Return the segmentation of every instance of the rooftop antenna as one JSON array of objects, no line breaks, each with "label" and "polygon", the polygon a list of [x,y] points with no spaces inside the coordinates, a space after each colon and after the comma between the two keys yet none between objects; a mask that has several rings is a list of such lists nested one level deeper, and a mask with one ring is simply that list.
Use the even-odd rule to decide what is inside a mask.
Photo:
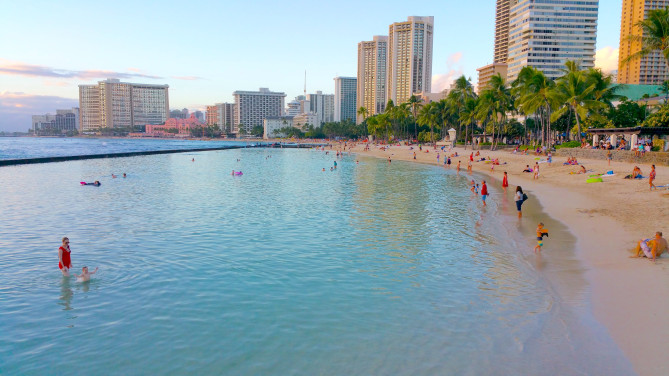
[{"label": "rooftop antenna", "polygon": [[306,70],[305,68],[304,84],[304,96],[306,100]]}]

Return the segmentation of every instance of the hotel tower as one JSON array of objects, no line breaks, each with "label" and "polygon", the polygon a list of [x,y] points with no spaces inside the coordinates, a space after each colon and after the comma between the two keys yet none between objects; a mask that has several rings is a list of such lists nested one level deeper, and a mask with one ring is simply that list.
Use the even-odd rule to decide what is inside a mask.
[{"label": "hotel tower", "polygon": [[424,17],[411,16],[407,21],[394,23],[389,26],[388,44],[387,87],[387,101],[392,99],[395,104],[406,103],[412,95],[419,93],[431,93],[431,87],[433,44],[433,31],[434,17],[430,16]]},{"label": "hotel tower", "polygon": [[[368,110],[368,116],[379,114],[384,112],[387,101],[386,93],[388,42],[388,36],[374,36],[372,41],[362,41],[358,45],[357,104],[357,108],[364,107]],[[357,115],[357,123],[361,123],[364,120],[362,115]]]},{"label": "hotel tower", "polygon": [[618,71],[618,83],[627,84],[658,85],[669,79],[669,70],[667,66],[667,62],[663,55],[658,51],[654,51],[642,58],[637,58],[627,62],[623,62],[624,59],[641,50],[641,41],[629,41],[629,35],[642,35],[642,29],[635,25],[646,18],[649,11],[656,9],[662,9],[669,6],[669,0],[623,0],[622,5],[622,9]]},{"label": "hotel tower", "polygon": [[104,81],[99,81],[97,85],[79,85],[80,120],[80,128],[82,132],[96,131],[102,128],[130,128],[148,125],[164,124],[169,115],[169,106],[168,85],[141,84],[121,82],[117,79],[108,79]]},{"label": "hotel tower", "polygon": [[[508,34],[508,55],[507,62],[508,66],[507,81],[513,81],[524,66],[531,66],[540,70],[548,77],[554,79],[563,75],[564,63],[568,60],[578,61],[581,67],[585,69],[594,67],[595,49],[599,0],[510,0]],[[500,38],[500,46],[504,43]]]}]

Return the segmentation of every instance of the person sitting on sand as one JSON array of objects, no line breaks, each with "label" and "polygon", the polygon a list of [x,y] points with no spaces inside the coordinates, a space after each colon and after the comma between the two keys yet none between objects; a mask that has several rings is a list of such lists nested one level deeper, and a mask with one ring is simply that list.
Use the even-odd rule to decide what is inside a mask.
[{"label": "person sitting on sand", "polygon": [[581,165],[579,170],[576,172],[573,173],[577,174],[584,174],[586,173],[586,169],[584,165]]},{"label": "person sitting on sand", "polygon": [[632,258],[646,257],[655,261],[656,258],[661,256],[661,254],[667,251],[668,247],[667,240],[662,237],[663,233],[658,231],[653,239],[643,239],[638,242],[636,247],[634,250],[634,255],[630,256]]},{"label": "person sitting on sand", "polygon": [[477,151],[475,155],[476,156],[480,156],[480,151]]},{"label": "person sitting on sand", "polygon": [[532,173],[533,171],[532,167],[531,169],[529,165],[526,165],[526,169],[523,170],[524,173]]},{"label": "person sitting on sand", "polygon": [[82,269],[82,273],[81,275],[75,274],[73,275],[77,278],[77,282],[85,282],[90,281],[90,276],[94,274],[98,271],[98,267],[97,266],[95,270],[91,272],[90,273],[87,266],[83,266]]}]

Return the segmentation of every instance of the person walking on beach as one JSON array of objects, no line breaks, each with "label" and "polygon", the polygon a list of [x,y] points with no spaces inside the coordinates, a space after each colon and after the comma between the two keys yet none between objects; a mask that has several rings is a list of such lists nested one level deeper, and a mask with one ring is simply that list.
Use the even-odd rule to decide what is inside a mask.
[{"label": "person walking on beach", "polygon": [[656,176],[655,164],[654,166],[654,163],[651,167],[651,170],[649,176],[649,182],[650,190],[651,192],[653,188],[657,189],[653,182],[655,180]]},{"label": "person walking on beach", "polygon": [[416,153],[414,150],[413,155],[413,159],[416,160]]},{"label": "person walking on beach", "polygon": [[69,245],[69,239],[66,237],[62,237],[62,244],[58,250],[59,268],[64,276],[69,276],[69,269],[72,267],[70,254],[71,252]]},{"label": "person walking on beach", "polygon": [[488,197],[488,192],[486,182],[485,180],[482,181],[481,190],[481,194],[484,207],[485,206],[487,206],[486,201],[487,195]]},{"label": "person walking on beach", "polygon": [[472,161],[468,161],[468,163],[467,172],[471,174],[473,172],[472,167]]},{"label": "person walking on beach", "polygon": [[535,164],[533,172],[534,172],[533,179],[538,179],[539,175],[539,166],[538,162],[535,162]]},{"label": "person walking on beach", "polygon": [[608,166],[610,166],[611,161],[612,159],[612,154],[611,150],[608,150],[607,155]]},{"label": "person walking on beach", "polygon": [[521,186],[517,186],[515,194],[515,201],[518,213],[518,218],[522,218],[522,213],[521,208],[522,210],[522,205],[526,199],[526,196],[523,191]]},{"label": "person walking on beach", "polygon": [[461,163],[459,159],[457,166],[457,171],[459,174]]},{"label": "person walking on beach", "polygon": [[629,257],[632,258],[646,257],[650,259],[654,262],[657,257],[668,250],[668,245],[667,240],[662,237],[663,236],[662,232],[657,231],[655,235],[654,239],[643,239],[638,242],[636,247],[634,251],[634,255]]},{"label": "person walking on beach", "polygon": [[541,251],[541,247],[543,246],[543,238],[544,236],[548,237],[548,230],[544,228],[544,224],[543,223],[539,223],[537,228],[536,230],[537,240],[537,244],[534,249],[535,254],[536,253]]},{"label": "person walking on beach", "polygon": [[450,155],[447,159],[447,166],[450,170],[451,164],[452,163],[451,160]]},{"label": "person walking on beach", "polygon": [[506,170],[503,174],[502,186],[505,192],[507,191],[508,183],[508,178]]}]

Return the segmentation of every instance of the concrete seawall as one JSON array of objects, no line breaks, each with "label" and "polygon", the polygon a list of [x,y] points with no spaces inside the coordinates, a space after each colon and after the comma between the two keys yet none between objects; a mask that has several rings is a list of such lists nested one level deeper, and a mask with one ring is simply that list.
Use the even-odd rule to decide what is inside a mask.
[{"label": "concrete seawall", "polygon": [[42,157],[34,158],[0,160],[0,166],[5,166],[29,164],[60,162],[76,160],[112,158],[128,157],[148,155],[165,154],[192,152],[250,148],[310,148],[321,144],[280,144],[274,143],[272,144],[238,145],[232,145],[219,147],[207,148],[176,149],[166,150],[142,151],[83,155],[67,156]]},{"label": "concrete seawall", "polygon": [[[641,157],[634,156],[633,151],[625,150],[611,150],[613,161],[644,164],[669,165],[669,152],[647,152]],[[578,158],[585,158],[606,160],[607,150],[599,149],[564,148],[562,148],[555,151],[554,155],[559,156],[570,156]]]}]

